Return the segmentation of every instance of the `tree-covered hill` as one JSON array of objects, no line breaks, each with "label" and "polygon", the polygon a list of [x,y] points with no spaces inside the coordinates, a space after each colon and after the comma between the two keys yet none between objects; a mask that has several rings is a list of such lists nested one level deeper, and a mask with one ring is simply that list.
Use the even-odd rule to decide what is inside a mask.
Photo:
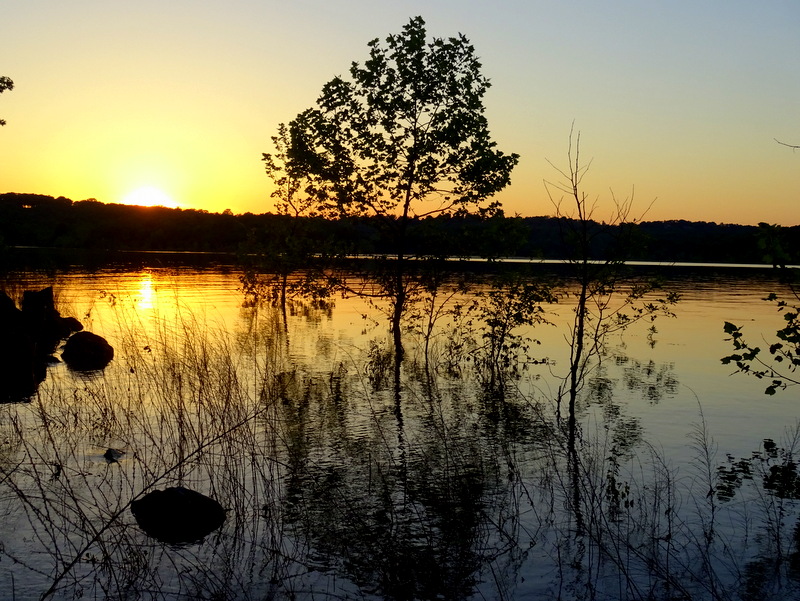
[{"label": "tree-covered hill", "polygon": [[[253,233],[260,237],[280,236],[292,217],[283,215],[214,213],[200,210],[106,204],[93,200],[73,201],[67,198],[33,194],[0,193],[0,243],[5,246],[33,246],[63,248],[115,250],[156,250],[237,252]],[[568,258],[570,254],[566,219],[550,217],[507,217],[500,214],[491,217],[468,216],[464,217],[446,216],[415,220],[410,228],[409,247],[414,254],[453,256],[513,256],[552,259]],[[693,261],[705,262],[762,263],[765,249],[759,243],[759,227],[678,220],[624,225],[629,230],[623,238],[615,235],[617,228],[593,223],[595,231],[593,254],[597,259],[613,257],[615,240],[626,239],[625,255],[630,259],[675,262]],[[320,249],[331,240],[340,241],[339,249],[358,254],[390,253],[394,251],[389,241],[381,240],[375,218],[363,218],[333,221],[317,218],[299,218],[300,225],[311,238],[320,240]],[[792,257],[800,255],[800,226],[781,228],[785,247]]]}]

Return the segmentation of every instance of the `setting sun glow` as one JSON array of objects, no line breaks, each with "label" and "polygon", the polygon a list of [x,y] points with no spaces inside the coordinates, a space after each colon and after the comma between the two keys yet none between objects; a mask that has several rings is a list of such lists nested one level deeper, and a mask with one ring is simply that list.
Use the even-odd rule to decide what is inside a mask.
[{"label": "setting sun glow", "polygon": [[122,203],[128,205],[133,205],[149,207],[156,206],[161,206],[169,208],[178,208],[179,204],[161,189],[150,186],[146,186],[137,189],[129,193],[122,199]]},{"label": "setting sun glow", "polygon": [[[493,84],[484,100],[486,118],[498,151],[521,155],[508,187],[495,196],[508,215],[549,216],[555,210],[542,180],[557,180],[565,167],[571,129],[581,133],[581,157],[593,163],[584,181],[586,193],[598,199],[600,220],[615,208],[610,191],[624,198],[635,185],[636,198],[630,217],[727,223],[800,225],[800,164],[798,153],[775,141],[800,146],[798,60],[800,2],[558,2],[501,0],[497,3],[429,2],[383,2],[351,0],[346,11],[322,0],[295,2],[85,2],[1,0],[0,77],[9,77],[15,87],[0,94],[0,191],[139,205],[253,214],[275,211],[272,182],[265,173],[262,155],[275,152],[271,139],[280,124],[315,106],[323,86],[338,74],[347,83],[352,62],[364,67],[370,57],[369,41],[399,34],[412,16],[421,15],[427,24],[427,41],[462,34],[474,44],[482,66],[479,73]],[[553,53],[568,30],[570,43]]]}]

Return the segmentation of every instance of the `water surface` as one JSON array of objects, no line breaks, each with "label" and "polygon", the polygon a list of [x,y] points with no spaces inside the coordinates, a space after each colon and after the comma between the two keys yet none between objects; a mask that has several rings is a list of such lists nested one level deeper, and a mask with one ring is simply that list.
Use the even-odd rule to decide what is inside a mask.
[{"label": "water surface", "polygon": [[[440,321],[428,366],[418,336],[404,335],[408,355],[395,381],[388,324],[382,306],[357,297],[337,297],[331,310],[297,310],[284,321],[279,311],[244,306],[237,267],[148,264],[13,274],[19,289],[54,284],[62,314],[74,316],[116,346],[116,360],[101,374],[76,374],[57,363],[32,402],[3,407],[4,554],[0,582],[19,599],[36,598],[49,589],[57,599],[78,596],[181,599],[318,598],[639,598],[649,586],[659,589],[655,598],[671,598],[683,577],[693,598],[704,598],[703,577],[744,598],[756,585],[744,575],[764,554],[757,531],[780,501],[785,532],[774,540],[791,548],[792,499],[750,502],[741,493],[729,501],[702,498],[721,466],[759,451],[765,438],[788,442],[800,414],[795,390],[767,398],[763,382],[737,374],[719,360],[732,351],[721,326],[728,321],[744,326],[752,339],[770,336],[782,323],[765,294],[784,290],[769,271],[699,266],[661,268],[665,287],[682,295],[674,317],[636,326],[608,341],[607,354],[587,380],[581,400],[581,486],[575,488],[556,417],[555,394],[566,375],[572,314],[569,295],[544,309],[549,322],[517,333],[535,340],[529,358],[547,359],[504,381],[502,391],[465,367],[457,376],[438,369],[453,333],[447,320]],[[220,499],[230,516],[221,530],[191,548],[175,548],[153,541],[137,529],[125,507],[147,488],[185,484]],[[106,463],[102,453],[113,446],[126,452],[119,463]],[[671,558],[675,572],[661,581],[656,567]],[[687,538],[679,543],[664,535],[667,525]],[[574,513],[577,494],[589,528]],[[647,505],[665,510],[648,518]],[[791,578],[779,590],[794,591]]]}]

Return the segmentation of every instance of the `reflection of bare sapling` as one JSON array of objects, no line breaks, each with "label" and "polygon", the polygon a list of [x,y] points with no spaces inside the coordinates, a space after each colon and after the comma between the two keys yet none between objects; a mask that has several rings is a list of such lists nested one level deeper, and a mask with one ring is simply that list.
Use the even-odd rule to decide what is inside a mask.
[{"label": "reflection of bare sapling", "polygon": [[622,355],[616,355],[616,364],[623,367],[623,377],[626,388],[630,391],[634,391],[640,394],[642,398],[653,404],[660,402],[662,399],[674,396],[677,392],[679,384],[674,372],[674,364],[670,363],[657,364],[652,360],[641,362]]}]

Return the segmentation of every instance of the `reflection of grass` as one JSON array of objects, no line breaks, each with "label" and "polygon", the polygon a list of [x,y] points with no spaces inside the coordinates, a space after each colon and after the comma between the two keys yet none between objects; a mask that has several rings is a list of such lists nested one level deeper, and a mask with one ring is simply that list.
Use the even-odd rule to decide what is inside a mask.
[{"label": "reflection of grass", "polygon": [[[483,374],[464,369],[441,376],[408,358],[399,388],[394,387],[391,356],[379,344],[329,366],[289,365],[281,315],[259,309],[234,333],[219,332],[189,311],[150,330],[120,306],[117,358],[103,375],[83,380],[62,372],[46,381],[31,404],[4,407],[0,423],[0,513],[4,520],[2,569],[14,574],[15,598],[182,599],[264,599],[419,598],[706,599],[767,598],[766,590],[787,596],[798,590],[792,499],[778,499],[758,477],[723,501],[724,474],[718,470],[712,439],[703,425],[693,433],[696,463],[680,469],[644,441],[642,427],[616,402],[613,377],[587,383],[581,405],[582,427],[575,464],[568,460],[569,442],[548,398],[531,398],[515,385],[489,387]],[[130,503],[150,490],[180,484],[213,497],[227,509],[226,523],[201,544],[166,547],[140,532],[129,510]],[[126,452],[115,463],[102,458],[108,447]],[[650,388],[675,381],[660,376],[641,380]]]},{"label": "reflection of grass", "polygon": [[716,448],[702,420],[690,437],[695,459],[685,472],[669,464],[669,460],[654,448],[640,442],[618,455],[620,428],[628,430],[625,420],[604,420],[593,436],[583,435],[580,445],[579,476],[575,481],[559,465],[562,449],[554,449],[552,473],[559,474],[551,494],[568,504],[573,514],[580,512],[584,529],[575,531],[575,522],[564,522],[552,536],[562,562],[566,533],[572,531],[574,540],[569,558],[576,571],[571,574],[590,591],[614,592],[620,599],[733,599],[794,598],[800,591],[800,580],[790,561],[796,554],[791,530],[783,523],[793,523],[796,509],[767,491],[768,485],[754,486],[738,503],[722,502],[719,495],[726,484],[716,469]]}]

